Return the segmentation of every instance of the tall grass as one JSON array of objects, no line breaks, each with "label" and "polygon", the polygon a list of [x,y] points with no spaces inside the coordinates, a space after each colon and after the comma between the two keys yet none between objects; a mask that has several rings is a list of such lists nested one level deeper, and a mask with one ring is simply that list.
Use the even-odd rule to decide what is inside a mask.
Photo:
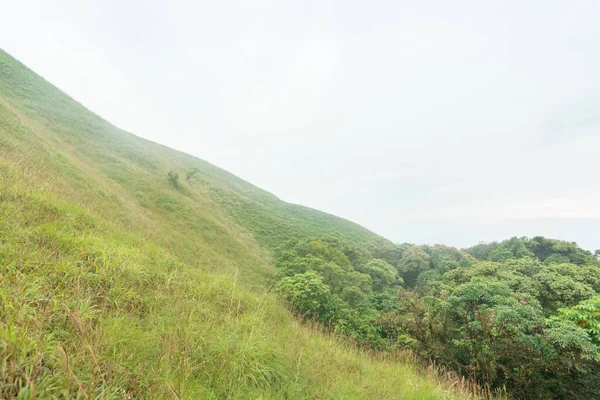
[{"label": "tall grass", "polygon": [[244,288],[233,275],[220,275],[187,266],[171,253],[136,235],[125,233],[74,205],[60,201],[48,194],[21,187],[5,175],[2,167],[0,251],[2,270],[0,285],[0,398],[7,398],[291,398],[360,398],[375,395],[385,398],[453,398],[454,394],[432,376],[407,364],[362,353],[334,337],[323,334],[316,327],[304,326],[294,320],[274,296],[264,291]]},{"label": "tall grass", "polygon": [[[274,272],[268,254],[254,239],[261,236],[264,245],[287,233],[286,215],[296,212],[295,232],[307,234],[334,229],[354,238],[380,239],[358,226],[306,209],[286,212],[286,204],[213,166],[122,132],[93,115],[0,50],[0,398],[39,399],[53,398],[150,399],[351,399],[358,398],[437,399],[474,398],[475,391],[464,382],[401,357],[365,352],[313,326],[299,323],[262,284]],[[199,169],[194,182],[184,182],[175,190],[166,177],[168,171],[187,172],[192,166]],[[269,210],[279,209],[269,220]]]}]

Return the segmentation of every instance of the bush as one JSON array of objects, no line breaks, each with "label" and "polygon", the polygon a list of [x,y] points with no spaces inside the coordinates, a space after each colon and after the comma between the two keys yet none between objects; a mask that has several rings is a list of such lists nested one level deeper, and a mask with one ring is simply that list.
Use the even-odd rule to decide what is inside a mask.
[{"label": "bush", "polygon": [[193,169],[187,172],[186,177],[187,181],[189,182],[193,176],[200,172],[201,171],[197,168],[193,168]]},{"label": "bush", "polygon": [[172,184],[174,187],[179,188],[179,184],[178,180],[179,178],[179,174],[175,171],[171,171],[168,173],[168,177],[170,184]]}]

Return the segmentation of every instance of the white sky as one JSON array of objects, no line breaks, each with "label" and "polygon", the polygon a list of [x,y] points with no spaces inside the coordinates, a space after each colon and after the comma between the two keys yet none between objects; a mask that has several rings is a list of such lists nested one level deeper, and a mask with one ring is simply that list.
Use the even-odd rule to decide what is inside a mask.
[{"label": "white sky", "polygon": [[575,241],[592,250],[600,247],[600,1],[491,1],[268,1],[40,1],[23,0],[1,2],[0,47],[113,124],[154,141],[197,155],[291,202],[303,204],[351,219],[397,242],[440,243],[461,246],[518,235],[543,235]]}]

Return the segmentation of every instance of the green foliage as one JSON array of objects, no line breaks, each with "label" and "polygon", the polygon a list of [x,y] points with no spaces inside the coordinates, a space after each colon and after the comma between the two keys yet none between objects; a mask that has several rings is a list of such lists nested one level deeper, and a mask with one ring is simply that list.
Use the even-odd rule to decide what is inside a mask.
[{"label": "green foliage", "polygon": [[[270,256],[255,240],[273,249],[294,234],[302,238],[333,235],[352,243],[388,242],[359,226],[330,215],[284,203],[273,196],[205,162],[123,132],[93,114],[0,50],[0,399],[310,399],[371,398],[436,399],[467,398],[468,392],[458,392],[452,382],[400,359],[361,351],[338,337],[294,319],[275,295],[266,290],[264,282],[276,275]],[[174,190],[164,171],[188,171],[198,168],[186,190]],[[358,288],[368,287],[370,276],[362,274],[353,278]],[[365,315],[348,314],[345,318],[364,325]],[[349,263],[359,263],[360,253],[346,252]],[[344,326],[355,327],[357,323],[347,322]]]},{"label": "green foliage", "polygon": [[574,323],[585,330],[591,338],[593,343],[600,346],[600,296],[595,296],[589,299],[584,300],[572,307],[559,309],[558,314],[554,319],[565,321],[570,321]]},{"label": "green foliage", "polygon": [[427,247],[431,256],[431,267],[444,272],[457,268],[463,268],[471,266],[476,261],[473,257],[464,252],[452,247],[436,244],[437,245]]},{"label": "green foliage", "polygon": [[591,252],[582,249],[575,243],[546,238],[538,236],[526,241],[526,244],[539,260],[547,264],[556,263],[570,263],[580,265],[593,263],[594,257]]},{"label": "green foliage", "polygon": [[479,260],[487,260],[490,253],[496,249],[496,248],[501,245],[497,242],[487,243],[483,242],[476,245],[466,249],[464,251]]},{"label": "green foliage", "polygon": [[[406,348],[491,389],[507,388],[515,398],[599,399],[599,325],[600,263],[597,256],[572,243],[539,237],[509,239],[500,243],[480,244],[464,251],[445,246],[396,245],[357,225],[331,215],[287,203],[207,163],[123,132],[97,117],[0,50],[0,358],[0,398],[325,398],[366,398],[441,399],[474,397],[473,392],[457,392],[456,383],[425,372],[392,355]],[[281,304],[280,297],[306,322],[300,325]],[[189,184],[183,191],[177,171],[185,171]],[[343,342],[345,338],[371,349],[367,353]],[[276,295],[265,289],[264,281],[271,281]],[[308,325],[306,320],[317,320],[322,326]]]},{"label": "green foliage", "polygon": [[369,275],[373,284],[373,290],[379,292],[385,290],[386,288],[393,287],[403,282],[400,278],[396,269],[385,261],[380,259],[372,259],[371,261],[357,268],[358,272]]},{"label": "green foliage", "polygon": [[571,263],[580,265],[594,263],[596,257],[591,252],[581,249],[576,243],[546,238],[539,236],[531,238],[523,237],[519,238],[515,237],[504,241],[500,243],[495,242],[489,243],[482,243],[464,250],[479,260],[486,260],[502,262],[512,259],[517,259],[527,257],[533,257],[547,264],[556,263]]},{"label": "green foliage", "polygon": [[419,274],[431,268],[430,255],[426,252],[422,246],[414,246],[404,251],[398,265],[398,270],[404,281],[408,286],[412,286],[416,281]]},{"label": "green foliage", "polygon": [[186,179],[188,182],[197,174],[201,172],[200,169],[196,168],[194,168],[192,169],[186,173]]},{"label": "green foliage", "polygon": [[413,246],[404,251],[398,263],[398,271],[408,286],[412,287],[417,281],[418,276],[423,272],[433,269],[443,272],[457,268],[468,267],[476,260],[468,254],[452,247],[441,245],[428,246],[427,244],[421,246]]},{"label": "green foliage", "polygon": [[502,262],[512,259],[517,259],[527,257],[533,257],[534,255],[532,251],[527,247],[524,240],[515,237],[502,242],[498,247],[489,253],[487,259],[491,261]]},{"label": "green foliage", "polygon": [[349,259],[340,248],[339,243],[334,239],[323,239],[321,240],[310,240],[302,246],[297,246],[297,250],[300,256],[311,254],[315,256],[334,263],[341,266],[346,266],[350,264],[350,260]]},{"label": "green foliage", "polygon": [[[291,240],[278,251],[279,288],[295,284],[301,288],[311,288],[312,297],[303,297],[296,291],[288,289],[285,296],[292,304],[291,293],[303,300],[298,311],[375,348],[408,348],[428,360],[433,360],[491,389],[506,388],[517,398],[594,398],[600,395],[600,387],[592,378],[599,366],[600,353],[597,341],[597,299],[585,300],[600,292],[600,266],[582,250],[569,243],[537,237],[533,239],[513,238],[499,243],[472,248],[465,252],[446,246],[406,246],[396,253],[387,248],[384,252],[374,248],[356,250],[336,239]],[[373,254],[399,254],[395,267]],[[319,284],[314,290],[310,286],[302,273]],[[347,254],[360,254],[359,262],[351,262]],[[586,263],[554,262],[557,260],[572,260]],[[403,281],[407,283],[408,291],[399,286]],[[543,254],[543,261],[535,254]]]},{"label": "green foliage", "polygon": [[[533,239],[513,238],[492,246],[485,245],[468,253],[445,246],[412,246],[403,248],[395,268],[388,263],[372,256],[380,253],[361,250],[361,263],[350,263],[340,254],[349,252],[340,242],[319,240],[293,241],[280,251],[279,271],[285,276],[295,272],[314,271],[336,300],[323,299],[318,313],[327,317],[318,319],[373,347],[408,348],[428,360],[434,360],[489,388],[506,388],[517,398],[594,398],[600,396],[600,386],[592,378],[599,367],[598,326],[598,294],[600,290],[600,266],[591,258],[577,259],[586,252],[568,243],[537,237]],[[350,278],[357,273],[369,278],[370,285],[359,285]],[[585,260],[584,264],[554,262],[554,260]],[[400,289],[399,274],[403,277],[409,289]],[[474,255],[490,260],[477,261]],[[545,258],[541,260],[535,256],[542,253]]]},{"label": "green foliage", "polygon": [[282,278],[278,283],[276,288],[298,312],[309,318],[315,318],[323,322],[330,322],[336,318],[336,302],[333,297],[329,286],[324,283],[322,277],[314,271],[309,271],[304,273]]},{"label": "green foliage", "polygon": [[545,309],[553,312],[562,307],[571,306],[576,304],[580,301],[590,297],[597,293],[600,288],[600,268],[589,266],[579,266],[572,264],[551,264],[543,267],[539,273],[535,276],[535,284],[539,293],[538,297]]},{"label": "green foliage", "polygon": [[[525,238],[514,238],[504,242],[490,252],[487,258],[503,260],[499,262],[482,261],[463,267],[448,269],[440,263],[419,273],[414,290],[400,294],[398,309],[381,315],[377,321],[384,336],[399,345],[409,347],[426,358],[434,359],[490,387],[506,387],[516,398],[594,398],[600,396],[600,385],[592,378],[598,369],[600,356],[597,339],[598,300],[600,267],[591,258],[585,258],[588,264],[552,263],[553,258],[577,260],[576,255],[585,253],[561,242],[538,237],[533,240]],[[527,246],[533,243],[552,243],[552,252],[546,253],[544,262],[534,256]]]},{"label": "green foliage", "polygon": [[179,176],[178,172],[174,171],[170,171],[169,173],[168,171],[168,177],[170,184],[177,188],[179,188]]},{"label": "green foliage", "polygon": [[[433,296],[421,296],[417,293],[406,292],[402,296],[400,310],[389,312],[384,321],[380,321],[388,337],[396,337],[398,345],[409,346],[420,354],[449,366],[454,366],[462,373],[490,386],[506,386],[516,398],[585,398],[594,387],[589,385],[589,376],[597,367],[596,362],[598,350],[584,330],[572,325],[559,324],[545,320],[541,308],[527,296],[514,295],[508,286],[502,283],[467,282],[458,286],[454,289],[446,288]],[[579,372],[572,372],[574,364]]]},{"label": "green foliage", "polygon": [[395,267],[384,260],[372,257],[373,253],[381,255],[377,248],[361,249],[332,238],[328,237],[319,239],[289,240],[278,249],[279,258],[277,264],[280,278],[274,286],[292,306],[298,312],[308,318],[322,322],[330,329],[345,333],[360,342],[369,344],[376,347],[382,347],[382,338],[373,323],[381,311],[396,307],[396,288],[403,283]]}]

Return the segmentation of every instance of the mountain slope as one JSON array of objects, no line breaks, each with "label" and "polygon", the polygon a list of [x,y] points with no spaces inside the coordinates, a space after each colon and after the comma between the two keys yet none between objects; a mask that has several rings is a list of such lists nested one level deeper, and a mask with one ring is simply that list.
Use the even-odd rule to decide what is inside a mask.
[{"label": "mountain slope", "polygon": [[[311,209],[282,202],[274,196],[206,162],[124,132],[95,115],[0,50],[0,292],[0,398],[335,398],[453,398],[458,392],[442,389],[449,384],[401,362],[373,357],[296,322],[275,296],[265,291],[265,280],[274,273],[269,251],[288,238],[332,235],[366,247],[389,242],[354,223]],[[179,180],[167,178],[169,172],[179,173]]]}]

